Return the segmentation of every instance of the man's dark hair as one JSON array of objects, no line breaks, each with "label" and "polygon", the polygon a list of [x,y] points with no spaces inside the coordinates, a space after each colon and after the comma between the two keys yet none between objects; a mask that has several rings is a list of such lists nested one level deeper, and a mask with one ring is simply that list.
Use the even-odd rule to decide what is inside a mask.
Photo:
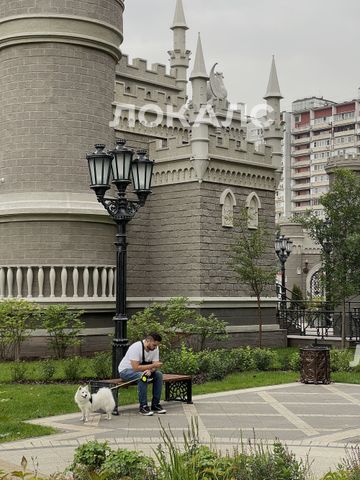
[{"label": "man's dark hair", "polygon": [[162,340],[162,338],[160,334],[155,332],[151,332],[153,333],[149,333],[146,337],[146,339],[152,338],[155,341],[161,342]]}]

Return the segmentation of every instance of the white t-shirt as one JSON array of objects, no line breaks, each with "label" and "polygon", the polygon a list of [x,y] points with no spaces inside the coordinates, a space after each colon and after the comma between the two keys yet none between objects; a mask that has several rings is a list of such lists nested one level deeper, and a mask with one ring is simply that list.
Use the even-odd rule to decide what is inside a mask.
[{"label": "white t-shirt", "polygon": [[[119,373],[126,369],[132,369],[131,360],[136,361],[142,363],[143,359],[143,352],[142,343],[143,342],[139,341],[132,344],[128,349],[126,354],[120,363],[118,369]],[[153,363],[155,361],[159,361],[159,348],[157,347],[152,351],[144,351],[145,355],[144,361]]]}]

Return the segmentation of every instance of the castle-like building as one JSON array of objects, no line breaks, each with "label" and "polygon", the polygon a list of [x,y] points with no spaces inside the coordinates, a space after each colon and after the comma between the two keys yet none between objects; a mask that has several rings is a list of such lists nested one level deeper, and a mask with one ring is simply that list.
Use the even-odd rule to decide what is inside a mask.
[{"label": "castle-like building", "polygon": [[[241,208],[246,206],[252,213],[248,227],[255,230],[261,220],[274,232],[275,188],[281,161],[280,90],[273,58],[265,99],[273,114],[264,131],[265,145],[256,146],[247,140],[247,123],[240,110],[229,102],[222,75],[206,66],[200,35],[191,69],[190,54],[186,41],[187,25],[181,0],[177,0],[173,25],[173,46],[169,52],[171,71],[161,64],[149,66],[145,60],[135,59],[130,63],[127,55],[121,54],[123,0],[76,1],[30,0],[23,3],[4,2],[0,10],[0,92],[1,97],[0,128],[2,142],[0,168],[0,298],[24,297],[43,304],[62,302],[86,310],[87,340],[84,349],[100,348],[100,336],[112,331],[111,317],[114,309],[115,227],[90,190],[85,156],[97,142],[112,147],[116,138],[126,138],[129,147],[147,149],[155,164],[151,198],[129,225],[128,276],[128,304],[130,312],[143,307],[155,300],[162,301],[175,296],[186,296],[204,312],[213,312],[228,322],[235,342],[253,343],[257,336],[256,302],[249,289],[240,283],[229,265],[229,249],[234,240],[234,224]],[[275,292],[263,298],[265,343],[279,344],[284,337],[275,320]],[[268,246],[267,262],[274,262],[273,244]]]}]

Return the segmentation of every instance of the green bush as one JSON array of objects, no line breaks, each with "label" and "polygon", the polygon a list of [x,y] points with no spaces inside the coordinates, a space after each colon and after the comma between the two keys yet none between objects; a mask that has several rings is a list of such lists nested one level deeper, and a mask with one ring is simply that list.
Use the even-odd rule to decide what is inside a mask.
[{"label": "green bush", "polygon": [[77,356],[73,356],[75,357],[70,357],[64,360],[64,361],[63,365],[65,378],[72,381],[80,379],[83,371],[82,366],[81,358]]},{"label": "green bush", "polygon": [[300,369],[300,353],[298,352],[293,352],[289,357],[289,362],[288,360],[289,368],[293,371],[297,371],[297,373]]},{"label": "green bush", "polygon": [[267,371],[273,369],[277,359],[277,355],[276,352],[274,352],[268,349],[263,349],[257,348],[252,351],[253,361],[256,369],[262,371]]},{"label": "green bush", "polygon": [[350,363],[353,359],[353,351],[349,350],[345,350],[331,349],[330,352],[330,367],[332,372],[341,371],[343,372],[351,370]]},{"label": "green bush", "polygon": [[193,375],[199,373],[199,363],[196,354],[192,350],[192,349],[187,347],[183,344],[180,351],[176,351],[172,352],[167,355],[166,360],[162,369],[166,373],[171,373]]},{"label": "green bush", "polygon": [[152,459],[136,451],[124,449],[119,449],[115,451],[111,451],[109,455],[106,458],[100,470],[100,475],[103,480],[119,480],[123,479],[140,480],[150,480],[158,478],[155,474],[155,465]]},{"label": "green bush", "polygon": [[92,365],[96,378],[102,379],[111,378],[112,372],[112,356],[111,352],[101,352],[95,354],[92,360]]},{"label": "green bush", "polygon": [[208,380],[219,380],[223,379],[226,375],[232,371],[231,368],[233,366],[233,362],[231,356],[226,354],[224,350],[219,350],[213,351],[205,350],[207,351],[199,352],[198,355],[199,369],[200,373],[205,373]]},{"label": "green bush", "polygon": [[238,348],[230,350],[229,354],[232,359],[233,366],[233,370],[240,372],[255,369],[254,363],[254,359],[252,353],[252,349],[249,347],[241,347],[243,348]]},{"label": "green bush", "polygon": [[55,365],[53,361],[48,359],[41,361],[39,365],[40,371],[41,379],[47,381],[53,378],[56,368],[55,370]]},{"label": "green bush", "polygon": [[91,473],[99,472],[109,454],[110,454],[111,450],[106,441],[102,443],[95,440],[83,444],[76,448],[74,454],[73,462],[68,468],[69,471],[73,472],[75,479],[86,479],[91,478]]},{"label": "green bush", "polygon": [[23,361],[16,361],[11,364],[10,370],[11,380],[14,382],[20,382],[25,380],[26,378],[28,367],[27,363]]},{"label": "green bush", "polygon": [[71,311],[67,305],[50,305],[42,310],[42,324],[44,329],[46,329],[49,335],[49,340],[50,346],[58,359],[64,358],[67,350],[71,347],[80,344],[81,342],[78,336],[80,332],[86,324],[79,319],[83,313],[82,311]]},{"label": "green bush", "polygon": [[20,351],[22,343],[30,336],[31,332],[36,326],[39,320],[39,307],[35,304],[22,299],[7,299],[0,302],[0,358],[5,359],[12,356],[15,360],[19,360],[20,356]]}]

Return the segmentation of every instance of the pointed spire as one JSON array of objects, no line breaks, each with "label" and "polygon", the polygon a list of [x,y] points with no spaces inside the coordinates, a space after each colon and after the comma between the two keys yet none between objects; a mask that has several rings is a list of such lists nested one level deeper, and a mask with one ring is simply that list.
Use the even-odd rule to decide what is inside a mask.
[{"label": "pointed spire", "polygon": [[175,13],[172,27],[171,28],[172,30],[176,28],[182,28],[187,30],[188,28],[185,17],[182,0],[177,0]]},{"label": "pointed spire", "polygon": [[272,97],[283,98],[281,94],[277,74],[274,55],[272,57],[272,61],[270,75],[266,93],[264,97],[264,99],[270,98]]},{"label": "pointed spire", "polygon": [[209,79],[206,69],[201,40],[200,33],[198,35],[198,39],[196,52],[193,70],[191,74],[190,79],[191,80],[195,78],[203,78],[207,80]]}]

